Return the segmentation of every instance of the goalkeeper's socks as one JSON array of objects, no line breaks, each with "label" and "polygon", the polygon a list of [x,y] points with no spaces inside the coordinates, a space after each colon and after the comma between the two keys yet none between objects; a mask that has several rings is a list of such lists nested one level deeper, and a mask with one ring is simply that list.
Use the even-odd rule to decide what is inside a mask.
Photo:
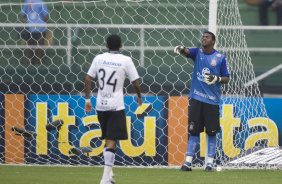
[{"label": "goalkeeper's socks", "polygon": [[208,136],[208,157],[214,158],[214,157],[216,153],[216,136]]},{"label": "goalkeeper's socks", "polygon": [[185,161],[186,162],[192,163],[193,156],[191,156],[187,155]]},{"label": "goalkeeper's socks", "polygon": [[214,158],[210,157],[208,157],[207,160],[207,165],[212,165],[213,163]]},{"label": "goalkeeper's socks", "polygon": [[194,156],[196,149],[197,145],[199,144],[200,140],[199,136],[195,136],[194,135],[190,136],[190,137],[188,141],[188,144],[186,154],[188,156]]}]

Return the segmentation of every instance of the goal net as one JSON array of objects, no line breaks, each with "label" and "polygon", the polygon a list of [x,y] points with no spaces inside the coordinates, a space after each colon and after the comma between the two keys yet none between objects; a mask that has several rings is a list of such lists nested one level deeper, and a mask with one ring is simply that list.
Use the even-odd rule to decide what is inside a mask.
[{"label": "goal net", "polygon": [[[1,103],[0,114],[0,162],[4,164],[18,163],[31,164],[102,165],[104,160],[102,154],[104,142],[99,139],[101,133],[95,109],[90,113],[84,113],[84,77],[95,55],[106,51],[105,38],[112,33],[120,35],[123,41],[122,53],[132,57],[140,75],[144,104],[141,108],[137,107],[130,82],[126,81],[124,89],[129,140],[118,142],[115,165],[154,166],[179,166],[184,162],[188,135],[187,130],[188,122],[188,97],[193,66],[191,60],[187,61],[184,57],[174,55],[173,50],[174,46],[199,47],[201,33],[209,27],[209,0],[119,0],[59,1],[45,0],[43,4],[30,4],[30,2],[7,0],[0,3],[0,68],[1,88],[0,99]],[[231,73],[231,83],[222,86],[223,94],[220,107],[221,113],[221,132],[218,136],[216,160],[214,163],[229,167],[229,162],[260,148],[278,146],[278,132],[275,123],[269,120],[257,84],[244,85],[255,77],[245,38],[237,2],[236,0],[219,0],[217,5],[217,49],[225,53]],[[193,163],[197,166],[204,165],[205,145],[205,134],[201,134],[201,142]],[[97,89],[93,87],[91,101],[95,106]],[[48,16],[47,23],[38,20],[38,16]],[[24,12],[32,13],[23,17]]]}]

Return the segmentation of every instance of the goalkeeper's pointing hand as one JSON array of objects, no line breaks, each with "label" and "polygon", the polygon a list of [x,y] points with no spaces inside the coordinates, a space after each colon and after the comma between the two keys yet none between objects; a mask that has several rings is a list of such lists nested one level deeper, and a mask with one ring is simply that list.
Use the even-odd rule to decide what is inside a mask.
[{"label": "goalkeeper's pointing hand", "polygon": [[209,84],[207,85],[215,84],[216,82],[220,82],[221,81],[221,77],[214,75],[210,75],[212,74],[205,73],[204,75],[204,79],[205,83]]},{"label": "goalkeeper's pointing hand", "polygon": [[186,48],[183,46],[179,45],[174,48],[174,53],[179,54],[183,54]]}]

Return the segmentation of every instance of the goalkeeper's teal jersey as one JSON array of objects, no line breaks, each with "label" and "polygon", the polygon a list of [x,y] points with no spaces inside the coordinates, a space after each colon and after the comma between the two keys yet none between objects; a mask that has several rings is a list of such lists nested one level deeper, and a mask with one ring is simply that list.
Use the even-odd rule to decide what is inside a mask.
[{"label": "goalkeeper's teal jersey", "polygon": [[209,73],[209,74],[223,77],[229,77],[229,73],[226,60],[225,55],[215,50],[211,53],[204,53],[202,49],[200,48],[191,48],[189,49],[190,53],[187,58],[191,58],[194,62],[194,68],[191,85],[190,88],[190,97],[197,100],[210,104],[217,105],[219,105],[220,101],[221,91],[221,87],[220,83],[217,82],[214,84],[209,85],[204,82],[204,75],[205,73]]}]

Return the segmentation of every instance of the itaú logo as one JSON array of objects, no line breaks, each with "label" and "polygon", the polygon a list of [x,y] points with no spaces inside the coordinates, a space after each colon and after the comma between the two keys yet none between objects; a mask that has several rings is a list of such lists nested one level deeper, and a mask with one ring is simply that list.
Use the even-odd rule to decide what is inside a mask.
[{"label": "ita\u00fa logo", "polygon": [[[91,156],[96,156],[102,154],[103,152],[105,141],[103,140],[98,141],[97,138],[101,137],[101,131],[97,115],[89,115],[82,118],[78,122],[79,118],[74,115],[69,114],[69,104],[66,102],[61,102],[57,103],[57,115],[53,115],[52,121],[61,120],[64,122],[58,129],[51,132],[47,132],[46,125],[48,117],[48,102],[38,102],[36,105],[36,115],[37,119],[36,126],[36,154],[41,155],[48,155],[51,144],[48,143],[48,134],[56,135],[53,141],[58,142],[58,149],[64,156],[72,156],[71,150],[78,148],[73,145],[74,140],[79,142],[79,148],[85,148],[90,147],[91,149],[88,155]],[[143,131],[142,143],[137,145],[132,142],[133,137],[131,137],[133,131],[140,131],[132,127],[132,121],[130,116],[126,116],[126,122],[129,139],[125,140],[119,141],[120,148],[123,153],[128,156],[133,157],[139,156],[143,154],[147,156],[156,156],[156,117],[148,115],[152,108],[151,103],[143,103],[142,106],[139,106],[134,113],[138,118],[142,118],[143,122],[142,121],[143,127],[139,130]],[[92,147],[91,144],[93,145],[93,139],[96,145]],[[91,129],[90,127],[96,127]]]},{"label": "ita\u00fa logo", "polygon": [[209,68],[205,68],[207,67],[203,68],[201,73],[199,72],[197,72],[197,79],[200,81],[204,82],[204,74],[206,73],[210,74],[210,72]]}]

